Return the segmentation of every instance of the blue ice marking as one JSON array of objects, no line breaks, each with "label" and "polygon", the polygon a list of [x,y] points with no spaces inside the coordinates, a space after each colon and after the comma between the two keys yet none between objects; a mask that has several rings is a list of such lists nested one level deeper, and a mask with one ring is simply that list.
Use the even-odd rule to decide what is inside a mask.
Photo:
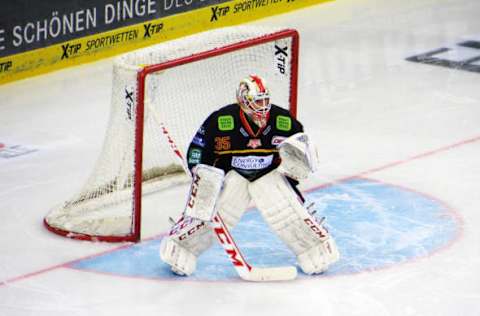
[{"label": "blue ice marking", "polygon": [[[317,216],[326,216],[328,229],[334,237],[341,253],[341,260],[332,266],[324,275],[336,275],[347,274],[386,267],[426,256],[444,247],[457,237],[460,229],[457,219],[447,207],[436,200],[415,192],[397,187],[363,179],[355,179],[312,191],[306,194],[307,199],[316,202]],[[161,279],[210,281],[227,280],[237,280],[238,277],[221,247],[216,244],[198,258],[196,273],[187,278],[178,277],[171,273],[169,267],[159,260],[158,251],[160,239],[143,242],[109,253],[83,260],[72,265],[75,268],[134,277]],[[296,265],[295,257],[269,229],[258,212],[256,210],[247,212],[232,233],[237,243],[249,262],[256,266],[269,266]],[[311,277],[299,274],[303,278]]]}]

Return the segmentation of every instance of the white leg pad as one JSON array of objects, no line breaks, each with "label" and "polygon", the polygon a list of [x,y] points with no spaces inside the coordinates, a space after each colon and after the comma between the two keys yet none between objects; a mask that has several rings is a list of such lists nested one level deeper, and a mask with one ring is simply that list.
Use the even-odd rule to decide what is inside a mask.
[{"label": "white leg pad", "polygon": [[217,210],[226,224],[228,229],[232,229],[238,222],[248,206],[251,200],[248,189],[249,181],[232,169],[226,174],[224,181],[223,189],[217,202]]},{"label": "white leg pad", "polygon": [[191,275],[195,270],[197,257],[204,251],[210,247],[214,239],[214,235],[211,229],[207,223],[190,217],[181,217],[172,228],[168,236],[164,237],[161,242],[160,249],[160,258],[172,267],[172,271],[180,275]]},{"label": "white leg pad", "polygon": [[298,263],[304,273],[309,274],[315,274],[322,273],[327,270],[330,265],[335,262],[339,260],[339,253],[334,240],[331,237],[319,243],[318,245],[311,248],[305,252],[297,256]]},{"label": "white leg pad", "polygon": [[[190,275],[195,271],[197,258],[202,253],[209,248],[215,238],[211,228],[207,222],[188,216],[182,216],[172,228],[168,237],[164,237],[160,246],[160,256],[163,261],[171,266],[173,272],[180,275]],[[230,171],[225,177],[222,190],[216,203],[216,209],[223,218],[227,228],[231,229],[237,224],[250,202],[250,196],[248,190],[249,181],[244,178],[235,171]]]},{"label": "white leg pad", "polygon": [[175,273],[179,275],[191,275],[195,271],[196,267],[196,262],[197,258],[194,254],[190,252],[184,247],[178,244],[176,240],[172,238],[166,237],[162,239],[160,246],[160,256],[163,261],[171,266],[171,270]]},{"label": "white leg pad", "polygon": [[328,232],[308,211],[304,206],[286,178],[276,170],[251,183],[249,187],[249,191],[252,198],[265,220],[270,226],[293,252],[297,255],[298,262],[303,271],[309,274],[320,273],[326,270],[330,264],[338,260],[339,254],[333,239]]}]

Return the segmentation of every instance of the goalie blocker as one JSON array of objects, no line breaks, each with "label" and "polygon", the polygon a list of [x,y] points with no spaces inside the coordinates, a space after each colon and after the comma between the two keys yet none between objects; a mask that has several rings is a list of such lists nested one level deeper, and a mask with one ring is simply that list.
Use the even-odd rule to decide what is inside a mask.
[{"label": "goalie blocker", "polygon": [[[197,257],[211,245],[214,236],[209,222],[217,215],[224,219],[226,230],[234,227],[251,201],[255,203],[264,219],[272,229],[297,257],[298,264],[304,273],[309,274],[322,273],[333,263],[339,259],[339,253],[334,240],[324,227],[322,221],[318,221],[307,209],[285,175],[297,179],[303,179],[316,170],[317,154],[307,135],[303,133],[298,133],[286,139],[279,147],[282,162],[278,168],[254,181],[250,182],[234,170],[229,171],[224,179],[222,170],[210,166],[198,165],[194,170],[194,178],[184,215],[176,223],[168,236],[162,240],[160,251],[161,258],[172,267],[172,271],[181,275],[189,275],[195,271]],[[196,202],[192,208],[191,204],[192,198]]]}]

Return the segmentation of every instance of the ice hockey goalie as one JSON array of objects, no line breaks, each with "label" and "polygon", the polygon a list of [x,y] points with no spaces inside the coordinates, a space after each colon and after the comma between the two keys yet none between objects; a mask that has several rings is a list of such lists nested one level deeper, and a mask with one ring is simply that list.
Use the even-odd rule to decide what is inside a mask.
[{"label": "ice hockey goalie", "polygon": [[197,257],[211,246],[214,238],[209,222],[215,213],[220,214],[229,230],[237,224],[246,208],[253,202],[272,229],[296,256],[299,267],[305,274],[315,274],[324,272],[333,263],[339,259],[339,253],[333,238],[324,227],[322,221],[317,220],[305,206],[305,201],[297,186],[299,180],[303,179],[316,170],[317,154],[315,147],[303,130],[302,124],[290,115],[287,110],[270,103],[270,93],[264,79],[257,75],[251,75],[240,81],[237,91],[237,102],[223,107],[211,114],[199,128],[190,145],[186,157],[193,179],[185,210],[170,230],[169,236],[162,240],[160,248],[160,258],[171,266],[172,271],[180,275],[189,275],[195,272]]}]

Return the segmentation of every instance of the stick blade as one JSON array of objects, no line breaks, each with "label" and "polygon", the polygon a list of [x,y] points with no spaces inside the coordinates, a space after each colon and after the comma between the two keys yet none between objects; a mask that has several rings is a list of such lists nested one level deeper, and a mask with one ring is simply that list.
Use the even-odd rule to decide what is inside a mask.
[{"label": "stick blade", "polygon": [[243,275],[242,278],[245,280],[256,282],[281,281],[287,281],[295,279],[297,276],[297,271],[296,267],[290,266],[280,267],[263,268],[253,267],[247,275]]}]

